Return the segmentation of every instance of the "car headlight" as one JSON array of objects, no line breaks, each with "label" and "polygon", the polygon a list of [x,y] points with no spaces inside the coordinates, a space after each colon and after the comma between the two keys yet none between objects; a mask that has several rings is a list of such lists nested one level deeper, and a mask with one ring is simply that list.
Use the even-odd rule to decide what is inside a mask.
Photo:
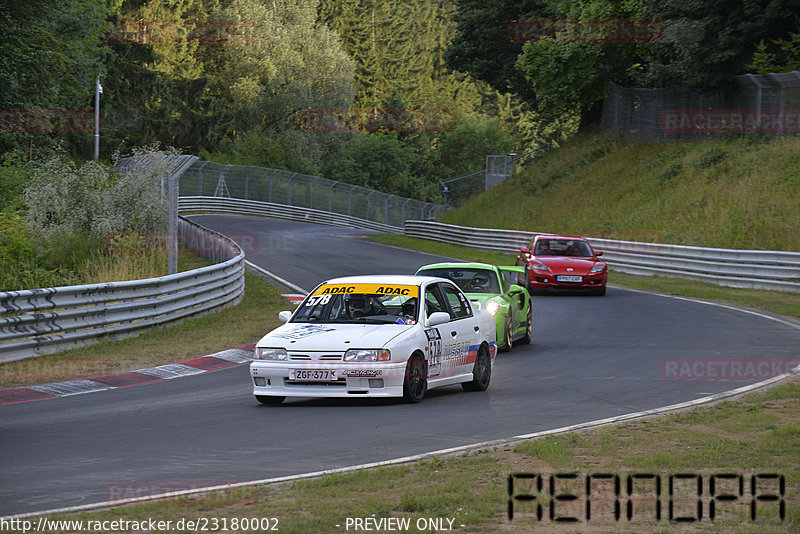
[{"label": "car headlight", "polygon": [[348,349],[344,356],[344,362],[371,362],[390,361],[391,358],[390,351],[386,349]]},{"label": "car headlight", "polygon": [[603,264],[596,264],[591,268],[590,273],[594,273],[601,272],[607,267]]},{"label": "car headlight", "polygon": [[530,267],[535,270],[546,271],[550,271],[549,267],[547,265],[539,263],[530,263]]},{"label": "car headlight", "polygon": [[485,308],[492,316],[495,316],[498,312],[500,308],[500,306],[497,302],[493,301],[488,301]]},{"label": "car headlight", "polygon": [[254,359],[267,360],[279,360],[284,361],[288,360],[288,354],[286,350],[282,348],[265,348],[257,347],[254,352]]}]

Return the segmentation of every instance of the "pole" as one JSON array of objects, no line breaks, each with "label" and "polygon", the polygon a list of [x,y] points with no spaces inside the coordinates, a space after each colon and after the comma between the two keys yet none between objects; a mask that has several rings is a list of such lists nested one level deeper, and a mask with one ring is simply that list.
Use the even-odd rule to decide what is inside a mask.
[{"label": "pole", "polygon": [[178,241],[177,237],[178,227],[178,180],[174,172],[170,172],[167,178],[168,196],[168,274],[176,274],[178,266]]},{"label": "pole", "polygon": [[104,91],[100,83],[99,74],[96,79],[95,90],[95,114],[94,143],[94,160],[99,160],[99,145],[100,113],[100,94]]}]

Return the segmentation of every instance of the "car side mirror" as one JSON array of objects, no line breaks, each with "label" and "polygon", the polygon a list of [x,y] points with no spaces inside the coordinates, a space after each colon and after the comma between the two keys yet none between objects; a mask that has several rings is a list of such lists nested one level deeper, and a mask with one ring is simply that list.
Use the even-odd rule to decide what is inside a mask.
[{"label": "car side mirror", "polygon": [[280,311],[278,315],[280,321],[284,323],[287,323],[291,319],[292,313],[291,311]]},{"label": "car side mirror", "polygon": [[603,255],[603,251],[596,251],[596,256],[598,256],[598,257]]},{"label": "car side mirror", "polygon": [[445,312],[433,312],[428,318],[428,326],[434,326],[446,323],[450,321],[450,315]]},{"label": "car side mirror", "polygon": [[521,248],[520,251],[521,253],[526,255],[530,255],[531,253],[530,249],[526,248]]}]

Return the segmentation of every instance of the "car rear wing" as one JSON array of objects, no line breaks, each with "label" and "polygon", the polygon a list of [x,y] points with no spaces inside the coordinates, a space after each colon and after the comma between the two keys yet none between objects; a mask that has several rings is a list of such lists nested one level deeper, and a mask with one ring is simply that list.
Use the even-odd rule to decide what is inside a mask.
[{"label": "car rear wing", "polygon": [[528,273],[525,266],[497,266],[503,276],[509,284],[516,285],[526,288],[528,287]]}]

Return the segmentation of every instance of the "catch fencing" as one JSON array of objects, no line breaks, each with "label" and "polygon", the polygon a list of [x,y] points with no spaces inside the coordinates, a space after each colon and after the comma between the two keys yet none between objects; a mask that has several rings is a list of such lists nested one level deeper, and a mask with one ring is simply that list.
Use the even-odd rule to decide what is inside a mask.
[{"label": "catch fencing", "polygon": [[[604,252],[602,257],[614,271],[638,275],[655,275],[698,280],[717,284],[721,286],[800,292],[800,253],[794,252],[725,249],[588,238],[593,247]],[[428,221],[406,221],[405,235],[452,244],[518,254],[522,247],[528,248],[536,232],[466,227]]]},{"label": "catch fencing", "polygon": [[759,75],[748,74],[735,77],[731,89],[702,93],[686,91],[676,88],[627,88],[611,83],[608,97],[603,102],[603,128],[606,132],[647,141],[662,141],[688,139],[709,135],[755,133],[778,135],[792,135],[800,133],[800,72],[794,71],[787,73]]},{"label": "catch fencing", "polygon": [[440,205],[397,196],[355,185],[283,170],[251,166],[232,165],[206,161],[198,161],[180,177],[180,197],[216,197],[233,198],[312,209],[321,212],[330,212],[394,227],[400,228],[407,219],[423,220],[434,219],[444,212],[444,207]]},{"label": "catch fencing", "polygon": [[244,293],[244,251],[228,238],[181,217],[178,226],[179,240],[185,248],[211,261],[213,265],[185,272],[149,279],[40,289],[0,292],[0,363],[64,350],[107,338],[117,338],[135,335],[142,328],[158,325],[238,303]]},{"label": "catch fencing", "polygon": [[444,211],[449,207],[456,207],[461,205],[470,198],[496,186],[513,176],[514,169],[528,162],[533,161],[550,153],[551,149],[549,144],[544,143],[522,154],[486,155],[486,168],[468,174],[440,181],[444,198]]},{"label": "catch fencing", "polygon": [[403,234],[403,228],[384,224],[336,213],[286,205],[234,198],[206,197],[180,197],[179,202],[179,207],[182,212],[217,212],[259,216],[327,225],[369,229],[386,233]]}]

